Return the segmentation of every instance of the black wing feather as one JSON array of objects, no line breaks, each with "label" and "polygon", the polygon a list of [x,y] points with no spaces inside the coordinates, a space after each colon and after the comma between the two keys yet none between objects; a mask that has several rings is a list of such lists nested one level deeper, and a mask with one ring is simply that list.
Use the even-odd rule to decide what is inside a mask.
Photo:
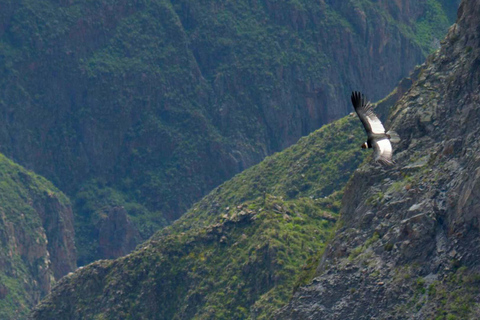
[{"label": "black wing feather", "polygon": [[353,106],[363,125],[368,135],[373,132],[378,134],[385,133],[385,129],[384,129],[382,124],[378,117],[376,116],[369,101],[367,101],[364,95],[359,92],[354,91],[356,92],[352,92],[351,99]]}]

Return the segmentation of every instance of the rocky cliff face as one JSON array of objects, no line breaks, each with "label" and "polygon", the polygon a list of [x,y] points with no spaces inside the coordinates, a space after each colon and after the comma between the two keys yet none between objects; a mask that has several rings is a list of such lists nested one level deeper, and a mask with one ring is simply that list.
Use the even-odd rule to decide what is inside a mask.
[{"label": "rocky cliff face", "polygon": [[76,268],[76,255],[74,237],[72,209],[68,199],[48,181],[26,170],[0,155],[0,311],[1,319],[18,319],[25,318],[31,308],[49,292],[54,282]]},{"label": "rocky cliff face", "polygon": [[[343,181],[359,160],[358,141],[364,137],[358,118],[348,117],[323,128],[284,152],[267,159],[214,190],[172,226],[157,234],[139,250],[121,259],[97,262],[64,279],[32,314],[35,319],[98,317],[110,319],[137,315],[160,319],[201,317],[209,318],[352,319],[473,319],[478,317],[479,280],[478,257],[478,218],[476,213],[477,151],[480,56],[479,0],[463,1],[459,14],[459,20],[450,30],[442,48],[380,105],[386,104],[407,91],[392,110],[387,126],[398,131],[403,140],[395,149],[396,167],[384,168],[373,164],[370,157],[354,174],[344,191],[339,228],[324,253],[315,252],[313,245],[321,249],[329,231],[328,222],[336,219],[335,213],[339,205],[335,198],[344,184],[330,185],[335,181]],[[274,308],[287,299],[289,289],[305,282],[311,283],[298,290],[289,304],[272,316]],[[294,256],[302,252],[310,252],[302,257]],[[305,261],[300,267],[293,262]]]},{"label": "rocky cliff face", "polygon": [[317,275],[311,284],[300,289],[289,304],[275,318],[284,319],[475,319],[480,318],[479,303],[480,297],[479,197],[480,81],[480,0],[466,0],[461,3],[456,24],[452,26],[440,50],[430,57],[422,67],[418,79],[394,109],[390,121],[391,127],[398,131],[403,139],[395,151],[396,166],[386,169],[367,163],[355,172],[345,191],[342,208],[342,226],[317,267]]},{"label": "rocky cliff face", "polygon": [[[300,1],[284,3],[269,1],[204,2],[180,0],[70,2],[21,0],[15,2],[3,0],[0,4],[0,124],[0,150],[27,167],[47,177],[72,197],[79,216],[78,244],[90,242],[88,230],[95,228],[96,218],[108,207],[123,206],[144,240],[152,231],[179,217],[192,203],[234,174],[259,161],[266,155],[284,148],[324,124],[345,114],[348,110],[347,93],[352,87],[368,91],[374,99],[383,96],[416,64],[420,62],[449,24],[448,12],[458,1],[343,1]],[[85,248],[79,248],[81,264],[98,258],[99,238]],[[83,200],[85,194],[105,194],[114,189],[109,198]]]},{"label": "rocky cliff face", "polygon": [[132,251],[140,241],[140,237],[138,231],[133,224],[128,218],[125,208],[121,207],[115,207],[110,209],[106,214],[106,216],[96,227],[99,231],[98,240],[99,238],[99,251],[98,255],[107,258],[114,258],[125,255]]}]

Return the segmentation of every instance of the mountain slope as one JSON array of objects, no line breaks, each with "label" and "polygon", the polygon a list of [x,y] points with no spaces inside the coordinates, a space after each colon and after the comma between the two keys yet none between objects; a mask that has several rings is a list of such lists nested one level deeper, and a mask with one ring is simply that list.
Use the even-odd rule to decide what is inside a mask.
[{"label": "mountain slope", "polygon": [[[268,155],[292,144],[300,137],[347,113],[350,87],[366,90],[373,99],[383,97],[415,64],[420,63],[449,25],[449,11],[458,1],[313,1],[192,1],[188,0],[84,1],[18,1],[0,0],[0,27],[0,150],[21,164],[47,177],[71,197],[75,205],[79,261],[82,265],[99,257],[114,257],[129,251],[138,242],[181,215],[196,201],[222,182]],[[99,236],[109,223],[109,217],[123,222],[123,247],[117,248]],[[118,219],[111,213],[124,206]]]},{"label": "mountain slope", "polygon": [[276,319],[477,319],[480,315],[480,292],[479,288],[480,266],[478,191],[479,164],[480,44],[480,0],[463,0],[459,9],[457,23],[451,28],[440,50],[429,58],[426,64],[422,66],[418,80],[396,106],[392,113],[390,122],[403,138],[395,158],[397,166],[384,170],[367,163],[355,172],[345,191],[341,213],[343,224],[322,258],[312,283],[300,289],[289,304],[278,313]]},{"label": "mountain slope", "polygon": [[301,271],[308,269],[323,247],[335,224],[342,187],[365,155],[359,147],[363,138],[362,128],[357,118],[349,116],[322,128],[281,153],[269,157],[259,164],[236,176],[213,191],[173,225],[159,232],[132,254],[114,261],[102,261],[94,263],[63,279],[48,298],[38,307],[33,316],[37,319],[67,318],[72,319],[102,317],[106,319],[132,318],[170,319],[217,318],[242,319],[251,317],[264,318],[288,301],[294,286],[302,281],[299,277]]},{"label": "mountain slope", "polygon": [[26,317],[32,307],[38,303],[50,290],[55,281],[76,268],[76,261],[74,237],[72,208],[67,197],[45,179],[26,170],[0,154],[0,319],[21,319]]}]

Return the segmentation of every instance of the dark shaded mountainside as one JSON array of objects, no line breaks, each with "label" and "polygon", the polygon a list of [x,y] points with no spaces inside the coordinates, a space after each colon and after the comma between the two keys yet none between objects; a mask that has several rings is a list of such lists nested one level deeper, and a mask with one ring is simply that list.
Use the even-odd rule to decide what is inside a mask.
[{"label": "dark shaded mountainside", "polygon": [[322,128],[283,152],[270,157],[217,188],[172,225],[159,232],[132,254],[113,261],[97,261],[62,279],[50,295],[36,310],[33,317],[37,319],[222,319],[242,319],[254,315],[258,318],[265,318],[287,302],[293,287],[299,280],[300,274],[322,249],[335,224],[341,197],[339,190],[346,182],[355,168],[362,162],[364,154],[356,147],[361,143],[362,129],[358,119],[350,116]]},{"label": "dark shaded mountainside", "polygon": [[83,264],[100,257],[109,258],[125,254],[160,228],[178,217],[211,189],[267,155],[285,148],[321,125],[348,113],[347,92],[352,86],[367,91],[376,99],[383,96],[435,47],[452,21],[456,0],[429,1],[310,1],[192,1],[188,0],[84,1],[0,1],[0,151],[26,167],[46,177],[71,197],[74,207],[79,263]]},{"label": "dark shaded mountainside", "polygon": [[[477,319],[480,315],[478,193],[480,85],[480,0],[462,1],[456,24],[450,30],[440,49],[417,71],[411,87],[390,112],[389,123],[403,139],[395,151],[396,166],[386,169],[371,163],[371,156],[355,171],[365,154],[358,149],[363,133],[357,117],[347,117],[322,128],[288,149],[267,159],[217,188],[171,226],[158,233],[131,255],[112,261],[98,261],[63,279],[32,314],[34,319],[68,318],[73,319],[91,318],[216,319],[273,318],[288,319]],[[277,311],[272,312],[288,300],[294,287],[298,287],[290,303]],[[406,88],[401,86],[387,101],[394,101]],[[332,239],[327,240],[338,218],[337,228]],[[343,191],[344,185],[353,171],[353,176]]]},{"label": "dark shaded mountainside", "polygon": [[28,171],[4,157],[0,154],[0,319],[25,319],[33,306],[50,291],[55,281],[76,268],[76,259],[74,237],[72,209],[68,198],[45,179]]},{"label": "dark shaded mountainside", "polygon": [[395,157],[397,165],[390,169],[382,169],[367,163],[357,170],[346,187],[341,210],[341,226],[322,258],[312,283],[298,291],[292,301],[274,318],[285,319],[480,319],[480,196],[480,143],[480,0],[466,0],[461,3],[457,22],[450,30],[442,48],[423,65],[418,79],[393,110],[390,122],[403,138]]}]

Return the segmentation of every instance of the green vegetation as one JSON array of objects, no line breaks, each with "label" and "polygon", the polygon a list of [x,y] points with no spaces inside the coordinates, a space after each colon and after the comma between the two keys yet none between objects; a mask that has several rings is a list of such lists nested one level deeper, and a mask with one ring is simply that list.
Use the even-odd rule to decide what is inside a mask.
[{"label": "green vegetation", "polygon": [[371,238],[367,240],[366,240],[364,244],[357,247],[352,250],[348,258],[350,261],[354,259],[361,254],[367,249],[374,243],[380,239],[378,232],[375,232]]},{"label": "green vegetation", "polygon": [[480,274],[465,267],[462,267],[448,275],[443,281],[436,281],[430,286],[433,287],[429,291],[430,298],[439,301],[439,306],[435,313],[435,319],[468,319],[471,315],[472,310],[479,307],[478,301],[476,299],[478,292],[478,287],[480,283]]},{"label": "green vegetation", "polygon": [[[295,287],[311,280],[312,270],[335,226],[339,210],[343,187],[356,167],[362,162],[367,153],[358,148],[364,138],[361,125],[356,117],[347,116],[324,127],[301,140],[295,145],[268,158],[218,187],[171,226],[160,231],[131,255],[114,261],[88,266],[65,281],[37,312],[37,317],[69,317],[61,305],[62,296],[66,295],[77,301],[74,308],[84,316],[108,319],[136,317],[150,318],[153,314],[162,319],[193,319],[216,318],[227,319],[266,318],[289,299]],[[99,305],[107,291],[109,295],[108,301],[119,299],[121,305]],[[104,274],[93,287],[83,283],[95,274]],[[72,292],[68,291],[70,286],[79,288]]]},{"label": "green vegetation", "polygon": [[[179,263],[178,270],[189,270],[203,277],[198,277],[198,283],[189,283],[187,296],[204,296],[203,301],[197,302],[195,318],[248,318],[253,311],[259,319],[264,318],[287,301],[291,294],[293,286],[302,267],[308,260],[322,250],[326,239],[334,226],[333,213],[326,210],[308,198],[286,201],[274,196],[268,195],[253,202],[247,202],[226,214],[224,222],[205,229],[187,231],[185,236],[206,233],[207,239],[212,236],[209,232],[214,234],[213,241],[207,241],[203,238],[192,240],[196,244],[188,254],[184,253]],[[238,219],[230,230],[229,223]],[[242,218],[242,214],[246,214],[246,218]]]},{"label": "green vegetation", "polygon": [[[480,274],[464,266],[446,273],[443,279],[437,279],[427,285],[425,278],[419,277],[413,282],[412,291],[412,298],[404,305],[397,307],[398,314],[402,314],[406,311],[411,310],[414,306],[418,312],[423,306],[428,304],[431,309],[427,314],[424,309],[424,318],[439,320],[462,319],[470,319],[473,310],[479,307],[476,297],[478,293],[478,286],[480,283]],[[406,274],[410,275],[418,271],[418,266],[414,268],[408,268],[401,271],[403,278],[407,279]]]},{"label": "green vegetation", "polygon": [[456,13],[456,3],[446,1],[426,0],[426,8],[425,15],[419,18],[415,26],[414,33],[415,31],[415,38],[417,42],[423,49],[425,53],[430,53],[440,45],[440,41],[444,38],[446,31],[445,26],[449,26],[453,20],[452,13]]},{"label": "green vegetation", "polygon": [[[331,119],[330,110],[314,111],[324,100],[317,97],[336,95],[327,73],[339,66],[331,49],[341,37],[360,34],[358,16],[350,16],[350,5],[375,18],[378,8],[372,1],[348,1],[341,5],[307,1],[268,2],[223,1],[212,3],[161,0],[64,2],[23,0],[15,2],[0,0],[2,27],[0,33],[0,121],[5,127],[0,133],[1,150],[48,177],[74,198],[80,263],[97,259],[96,226],[110,207],[124,206],[143,239],[173,220],[214,187],[273,151],[277,151]],[[105,273],[67,294],[79,294],[78,312],[101,312],[94,316],[98,319],[161,315],[165,318],[179,317],[264,318],[287,300],[294,285],[307,283],[336,222],[343,186],[365,155],[357,148],[363,136],[357,119],[347,117],[319,130],[290,149],[235,177],[192,208],[178,223],[162,231],[136,253],[114,262],[100,262],[65,280],[70,282],[99,268]],[[1,157],[0,162],[0,201],[2,249],[0,257],[0,318],[24,317],[37,298],[48,292],[53,276],[46,253],[53,242],[47,241],[41,213],[45,202],[64,208],[69,207],[68,199],[51,183]],[[447,26],[443,2],[428,1],[425,18],[390,25],[409,39],[430,50],[431,35]],[[121,298],[122,306],[102,310],[114,294]],[[385,8],[380,17],[393,21],[394,11]],[[109,295],[107,300],[94,300],[103,294]]]},{"label": "green vegetation", "polygon": [[[51,223],[59,223],[56,227],[59,233],[64,222],[55,221],[56,217],[54,210],[67,210],[70,206],[68,198],[45,179],[23,168],[0,154],[0,296],[0,319],[17,319],[26,317],[31,307],[37,303],[40,297],[46,294],[53,282],[54,268],[59,266],[52,266],[47,249],[52,255],[56,253],[54,246],[60,244],[52,240],[47,245],[47,234],[46,227]],[[65,255],[63,259],[69,259]]]},{"label": "green vegetation", "polygon": [[94,260],[98,255],[98,231],[97,227],[107,218],[107,214],[110,209],[116,207],[123,207],[129,213],[129,217],[133,223],[137,226],[141,238],[146,239],[156,231],[167,225],[167,223],[161,214],[151,212],[146,208],[136,202],[129,199],[128,195],[105,185],[103,181],[91,181],[81,187],[79,192],[76,194],[74,208],[78,212],[82,212],[82,215],[78,215],[75,221],[75,229],[77,236],[77,241],[78,255],[80,256],[79,263],[81,265]]},{"label": "green vegetation", "polygon": [[359,146],[364,138],[363,129],[357,117],[348,116],[323,127],[309,136],[301,139],[296,144],[282,152],[269,157],[253,168],[244,171],[214,190],[201,201],[196,204],[166,232],[178,232],[195,227],[204,226],[218,221],[227,208],[231,208],[246,201],[253,200],[266,195],[273,195],[287,200],[304,198],[313,199],[316,203],[334,209],[338,212],[340,206],[341,190],[348,180],[352,172],[361,162],[366,154]]},{"label": "green vegetation", "polygon": [[[359,68],[349,58],[339,62],[337,56],[351,56],[350,49],[364,43],[361,16],[365,14],[369,30],[378,30],[376,23],[390,22],[389,31],[396,36],[399,32],[405,40],[421,42],[422,48],[431,48],[430,34],[442,34],[453,20],[445,15],[455,1],[427,1],[424,14],[416,20],[401,19],[400,9],[393,6],[381,9],[375,1],[359,0],[335,3],[308,0],[282,1],[227,1],[202,2],[190,0],[80,1],[67,2],[23,0],[16,1],[0,0],[2,26],[0,33],[0,90],[4,93],[0,98],[0,122],[6,126],[0,134],[0,150],[14,159],[45,176],[70,196],[75,205],[80,264],[97,259],[98,239],[92,239],[97,219],[108,206],[124,205],[144,239],[188,210],[192,204],[220,184],[267,155],[284,148],[331,119],[346,113],[347,89],[344,84],[331,82]],[[325,187],[314,195],[310,180],[298,185],[292,180],[284,188],[289,199],[305,193],[315,197],[327,195],[343,182],[328,181],[330,175],[305,173],[312,180],[321,179]],[[402,75],[392,75],[390,86]],[[325,150],[325,156],[343,157]],[[368,79],[352,79],[366,84]],[[361,75],[375,73],[370,69]]]}]

